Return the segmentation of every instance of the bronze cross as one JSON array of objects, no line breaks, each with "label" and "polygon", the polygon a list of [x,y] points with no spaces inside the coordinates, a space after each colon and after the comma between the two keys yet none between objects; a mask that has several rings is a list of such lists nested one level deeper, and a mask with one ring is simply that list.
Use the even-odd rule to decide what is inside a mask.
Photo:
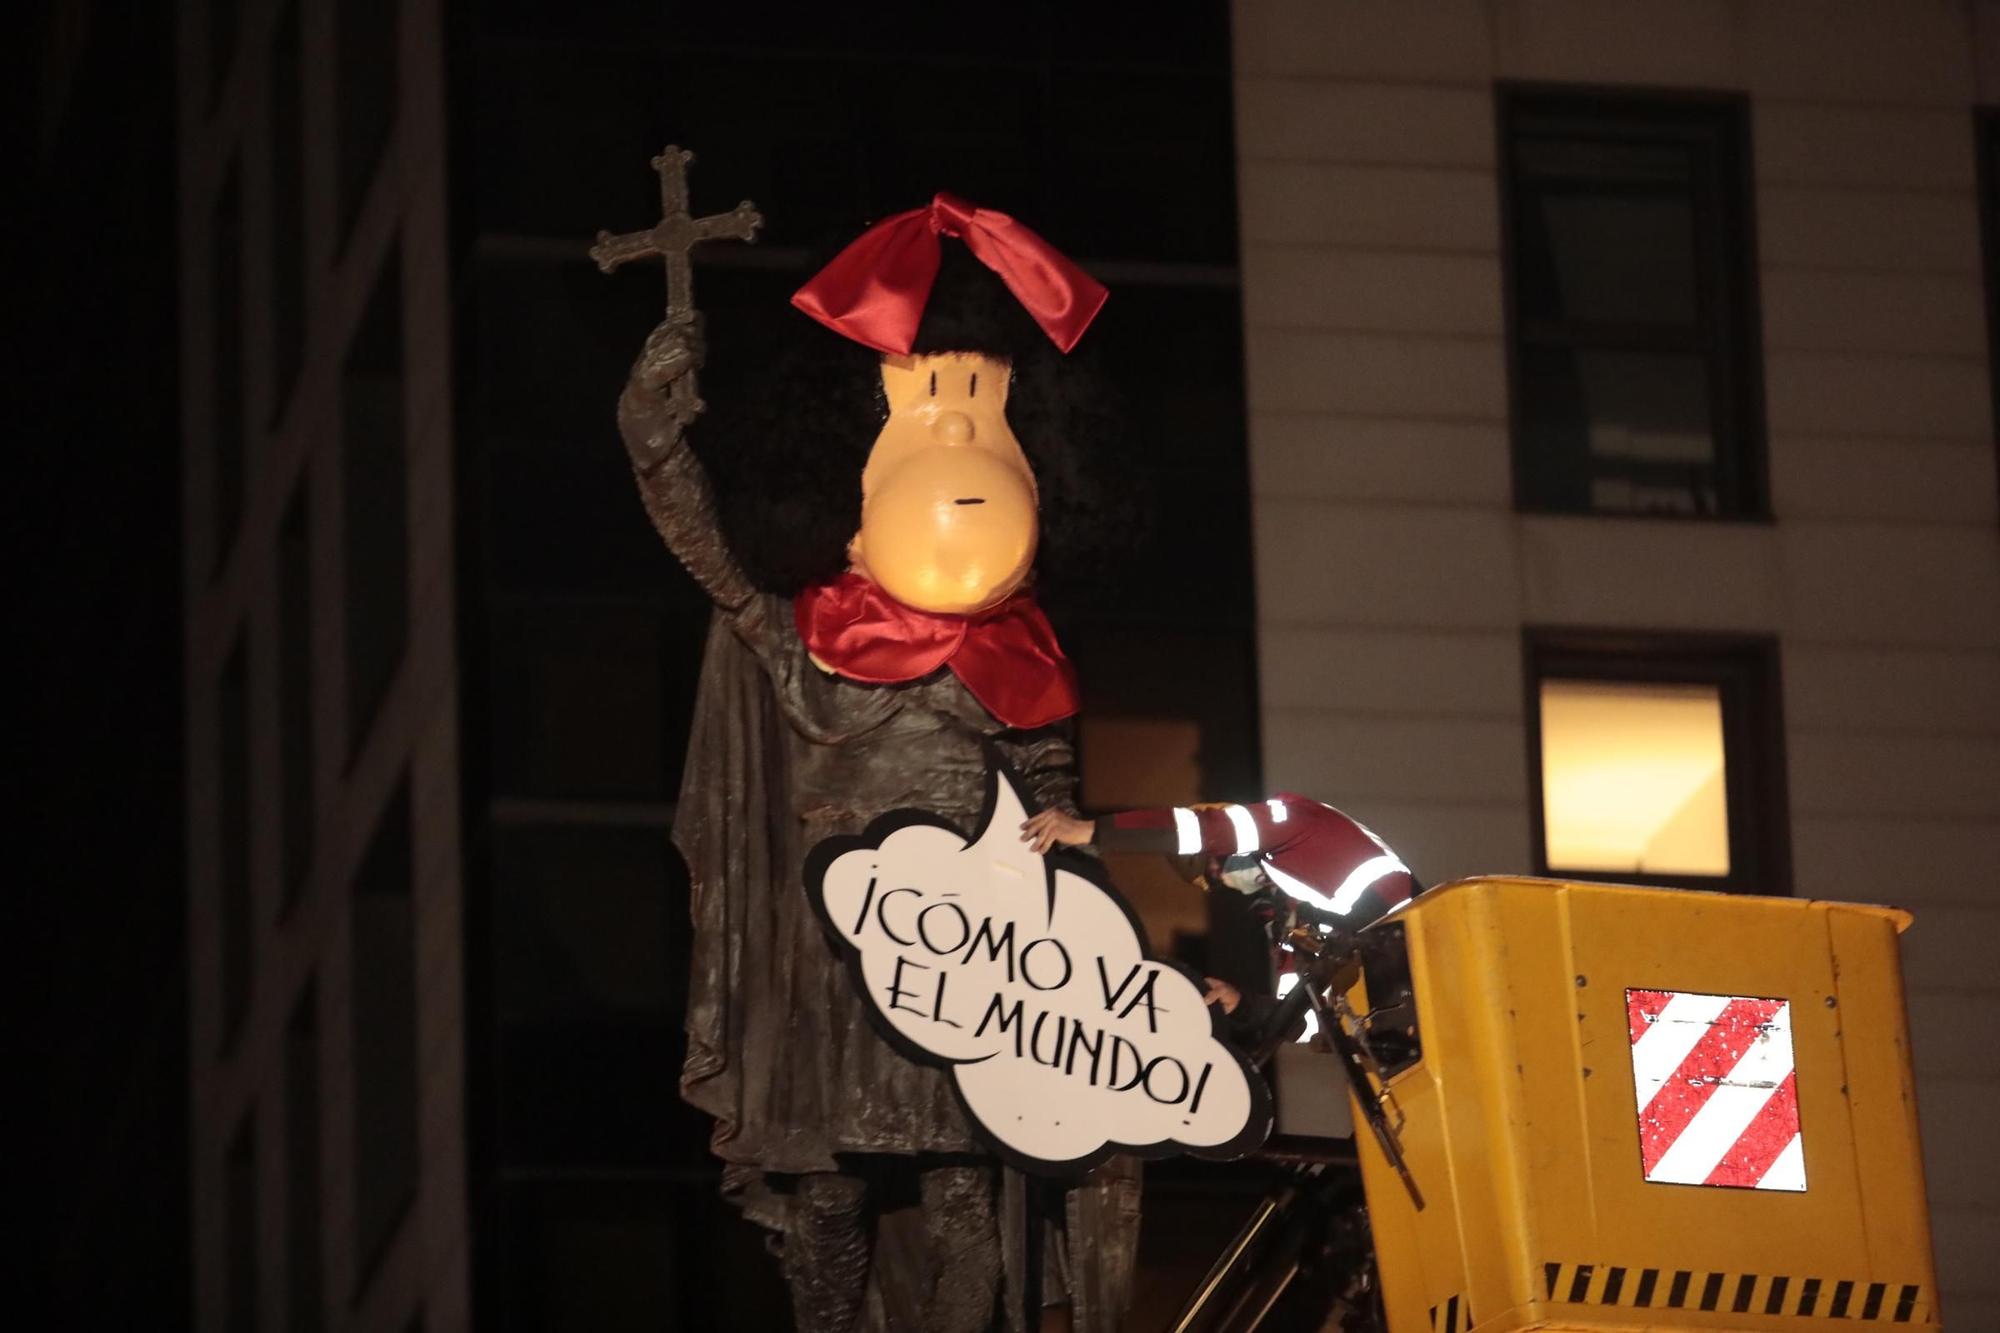
[{"label": "bronze cross", "polygon": [[[650,163],[661,179],[662,219],[650,229],[617,235],[601,230],[589,254],[604,274],[629,261],[658,255],[665,260],[667,295],[666,322],[693,329],[696,319],[692,298],[691,248],[708,239],[737,239],[753,243],[764,218],[747,199],[730,212],[696,219],[690,214],[686,169],[696,155],[671,144]],[[701,410],[692,371],[673,381],[669,396],[673,405],[689,417]]]}]

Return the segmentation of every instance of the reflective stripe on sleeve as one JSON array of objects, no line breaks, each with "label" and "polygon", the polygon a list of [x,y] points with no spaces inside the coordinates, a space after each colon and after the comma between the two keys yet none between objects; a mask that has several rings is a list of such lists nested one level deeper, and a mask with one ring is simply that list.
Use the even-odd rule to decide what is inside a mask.
[{"label": "reflective stripe on sleeve", "polygon": [[1368,859],[1352,870],[1333,896],[1333,911],[1346,916],[1363,893],[1384,877],[1395,872],[1407,872],[1407,867],[1392,854]]},{"label": "reflective stripe on sleeve", "polygon": [[1273,861],[1265,860],[1261,867],[1278,887],[1289,895],[1324,911],[1333,912],[1339,911],[1333,902],[1308,883],[1287,872]]},{"label": "reflective stripe on sleeve", "polygon": [[1244,855],[1257,852],[1261,845],[1260,834],[1253,816],[1248,810],[1239,805],[1227,805],[1223,809],[1235,831],[1236,843],[1235,854]]},{"label": "reflective stripe on sleeve", "polygon": [[1193,855],[1202,851],[1202,843],[1199,819],[1193,810],[1176,807],[1172,811],[1177,837],[1177,855]]}]

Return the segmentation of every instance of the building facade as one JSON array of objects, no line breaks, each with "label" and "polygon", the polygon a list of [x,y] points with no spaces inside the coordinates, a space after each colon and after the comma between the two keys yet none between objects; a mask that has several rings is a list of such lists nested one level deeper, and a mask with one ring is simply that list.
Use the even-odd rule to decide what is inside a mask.
[{"label": "building facade", "polygon": [[179,59],[186,551],[194,1319],[199,1328],[463,1328],[469,1319],[454,565],[451,352],[444,118],[440,7],[418,3],[232,5],[182,6]]},{"label": "building facade", "polygon": [[[1991,191],[1975,109],[2000,101],[2000,13],[1991,4],[1708,0],[1685,4],[1473,0],[1396,7],[1256,0],[1235,7],[1236,96],[1266,783],[1326,795],[1386,833],[1429,880],[1552,866],[1544,838],[1550,681],[1689,685],[1745,644],[1763,673],[1761,725],[1729,730],[1730,745],[1782,775],[1729,783],[1751,827],[1731,830],[1737,857],[1763,855],[1765,876],[1741,887],[1909,907],[1905,967],[1944,1311],[1955,1328],[2000,1325],[2000,1161],[1983,1128],[2000,1042],[2000,984],[1986,954],[2000,927],[2000,566],[1981,190]],[[1754,318],[1749,329],[1677,328],[1726,313],[1731,294],[1702,284],[1723,246],[1751,260],[1748,273],[1713,275]],[[1587,446],[1558,459],[1572,491],[1520,465],[1578,438]],[[1687,149],[1690,110],[1723,124],[1721,149]],[[1684,407],[1697,394],[1731,392],[1744,416]]]}]

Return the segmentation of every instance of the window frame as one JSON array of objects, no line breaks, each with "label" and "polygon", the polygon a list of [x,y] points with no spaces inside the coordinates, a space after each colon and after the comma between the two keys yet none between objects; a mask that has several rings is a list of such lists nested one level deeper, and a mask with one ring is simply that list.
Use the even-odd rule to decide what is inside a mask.
[{"label": "window frame", "polygon": [[[1595,630],[1530,626],[1523,630],[1523,671],[1532,867],[1539,876],[1590,882],[1607,882],[1773,896],[1791,896],[1790,822],[1778,642],[1774,636],[1642,630]],[[1547,855],[1540,686],[1547,679],[1716,686],[1721,701],[1730,871],[1724,876],[1588,871],[1550,866]]]},{"label": "window frame", "polygon": [[[1515,81],[1496,82],[1496,152],[1510,463],[1514,511],[1524,514],[1673,521],[1767,523],[1773,520],[1765,400],[1751,112],[1748,94],[1722,91]],[[1735,162],[1714,177],[1721,190],[1705,202],[1696,181],[1696,281],[1703,322],[1716,325],[1698,336],[1707,374],[1718,508],[1712,513],[1558,507],[1533,497],[1526,449],[1525,338],[1517,261],[1522,200],[1512,153],[1521,121],[1528,116],[1568,117],[1579,128],[1638,121],[1650,112],[1659,115],[1652,139],[1686,141],[1698,133],[1697,117],[1713,115],[1712,140],[1727,147]],[[1633,341],[1602,346],[1646,351],[1647,326],[1632,326]],[[1591,346],[1544,335],[1539,345]],[[1613,142],[1639,142],[1628,134],[1604,136]]]}]

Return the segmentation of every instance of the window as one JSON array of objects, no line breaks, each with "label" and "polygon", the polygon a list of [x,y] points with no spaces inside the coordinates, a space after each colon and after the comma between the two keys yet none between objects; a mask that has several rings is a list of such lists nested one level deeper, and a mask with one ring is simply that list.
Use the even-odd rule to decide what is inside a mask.
[{"label": "window", "polygon": [[1711,684],[1545,679],[1540,688],[1545,860],[1552,865],[1579,871],[1727,876],[1730,866],[1720,686]]},{"label": "window", "polygon": [[249,1007],[252,974],[253,923],[249,818],[250,766],[246,652],[240,638],[222,670],[218,693],[219,754],[218,775],[217,876],[223,1049],[232,1045]]},{"label": "window", "polygon": [[1746,102],[1739,97],[1657,96],[1510,88],[1501,91],[1503,210],[1516,501],[1523,510],[1754,518],[1767,512]]},{"label": "window", "polygon": [[314,843],[313,772],[313,716],[311,704],[311,631],[310,570],[306,494],[302,486],[289,503],[278,534],[279,583],[278,590],[282,848],[285,907],[293,903],[310,867]]},{"label": "window", "polygon": [[271,351],[270,419],[275,422],[281,417],[300,368],[304,333],[304,233],[303,178],[305,160],[300,83],[301,45],[299,2],[284,5],[274,36],[268,73],[267,163],[270,175]]},{"label": "window", "polygon": [[252,1115],[247,1114],[229,1141],[224,1166],[224,1224],[226,1243],[226,1307],[224,1328],[230,1333],[253,1333],[259,1326],[257,1258],[259,1228],[256,1215],[255,1135]]},{"label": "window", "polygon": [[337,161],[339,234],[348,235],[359,212],[397,114],[398,84],[398,0],[336,0],[336,87],[338,94]]},{"label": "window", "polygon": [[319,1047],[316,992],[309,986],[287,1024],[284,1051],[284,1072],[286,1167],[286,1234],[288,1281],[289,1327],[296,1333],[313,1333],[322,1327],[320,1123]]},{"label": "window", "polygon": [[242,320],[242,265],[243,235],[241,174],[233,163],[218,197],[211,238],[212,357],[211,398],[214,487],[213,569],[219,572],[234,544],[242,513],[245,484],[245,439],[242,382],[243,337]]},{"label": "window", "polygon": [[1788,829],[1775,646],[1769,639],[1530,631],[1526,651],[1537,870],[1559,876],[1776,894],[1789,893]]},{"label": "window", "polygon": [[388,1248],[415,1193],[418,1179],[417,1034],[414,919],[412,891],[413,853],[407,779],[390,799],[354,881],[352,908],[352,1044],[355,1139],[354,1168],[355,1245],[364,1284]]},{"label": "window", "polygon": [[346,582],[349,755],[357,751],[394,678],[407,639],[407,469],[404,420],[404,360],[399,259],[392,255],[379,279],[365,315],[354,336],[343,371],[341,397],[341,441],[344,488],[343,541]]}]

